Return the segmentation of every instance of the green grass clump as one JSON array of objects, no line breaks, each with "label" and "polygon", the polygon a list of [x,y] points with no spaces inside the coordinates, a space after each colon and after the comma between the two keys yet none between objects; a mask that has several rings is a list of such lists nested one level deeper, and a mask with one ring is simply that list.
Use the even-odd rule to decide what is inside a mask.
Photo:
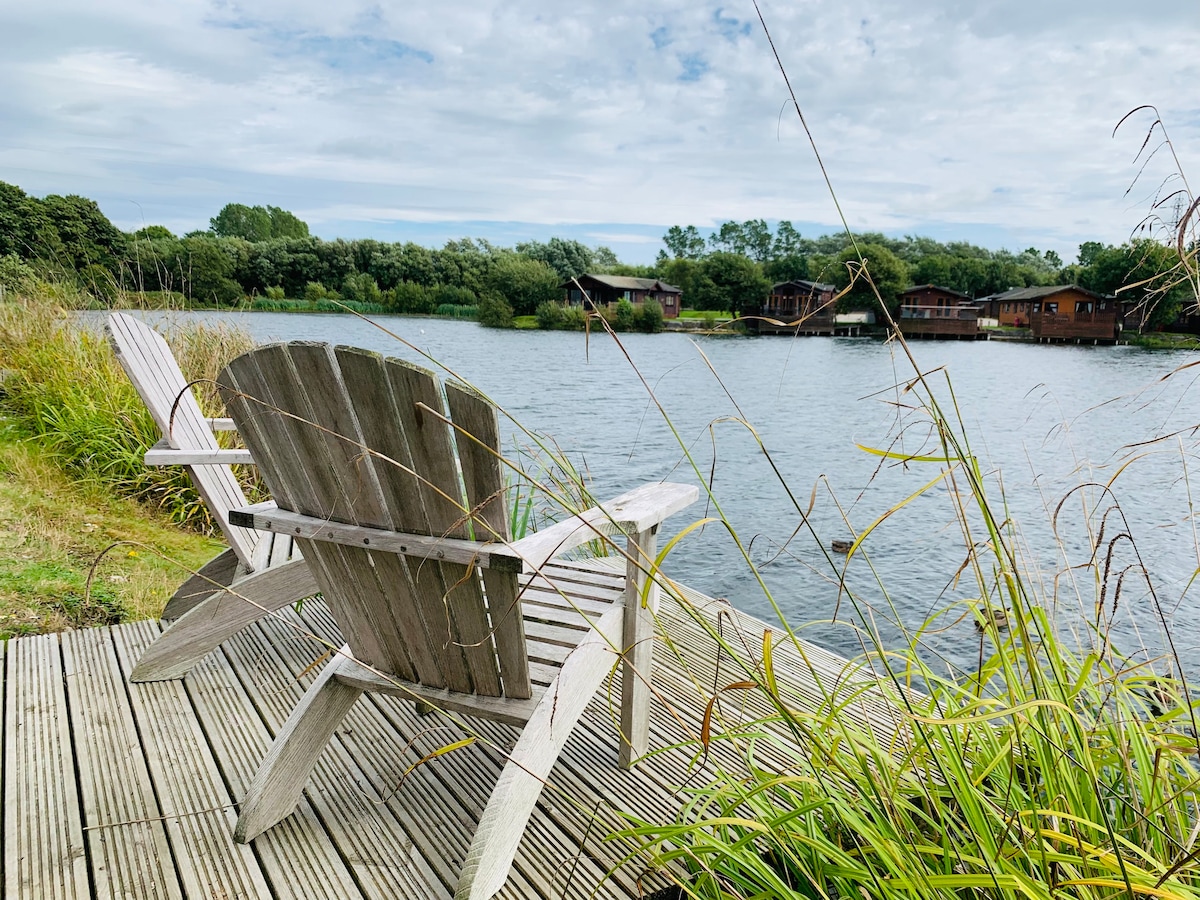
[{"label": "green grass clump", "polygon": [[[215,526],[185,472],[177,467],[149,468],[142,461],[144,451],[160,437],[151,418],[116,359],[102,333],[79,325],[71,311],[73,298],[52,287],[42,285],[0,304],[0,356],[9,372],[0,389],[0,409],[19,432],[37,441],[71,477],[101,485],[119,496],[133,497],[165,512],[172,521],[212,533]],[[209,385],[225,362],[252,345],[247,335],[227,329],[193,325],[172,331],[167,337],[187,379],[200,381],[197,392],[209,415],[220,415],[219,401]]]}]

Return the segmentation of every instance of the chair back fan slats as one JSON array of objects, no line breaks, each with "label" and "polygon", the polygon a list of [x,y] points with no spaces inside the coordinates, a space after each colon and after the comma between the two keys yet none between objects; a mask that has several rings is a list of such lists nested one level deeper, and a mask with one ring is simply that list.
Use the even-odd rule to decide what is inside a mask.
[{"label": "chair back fan slats", "polygon": [[[113,313],[107,320],[105,328],[118,360],[145,404],[161,434],[171,448],[183,450],[217,450],[218,445],[210,427],[164,338],[150,326],[129,314]],[[186,467],[198,492],[246,571],[254,571],[253,550],[259,539],[257,532],[228,524],[228,510],[244,507],[248,501],[230,465],[198,465]]]},{"label": "chair back fan slats", "polygon": [[[450,389],[451,407],[459,407],[483,446],[460,435],[447,423],[441,383],[431,371],[358,349],[303,342],[262,347],[233,361],[219,379],[224,399],[243,427],[243,437],[279,507],[309,516],[404,533],[489,540],[506,528],[502,502],[480,505],[473,523],[467,513],[479,497],[502,497],[495,409],[477,397],[461,404],[462,390]],[[358,661],[427,686],[492,696],[529,697],[528,667],[511,662],[515,644],[526,655],[522,622],[516,608],[516,575],[488,571],[482,576],[476,567],[296,537]]]}]

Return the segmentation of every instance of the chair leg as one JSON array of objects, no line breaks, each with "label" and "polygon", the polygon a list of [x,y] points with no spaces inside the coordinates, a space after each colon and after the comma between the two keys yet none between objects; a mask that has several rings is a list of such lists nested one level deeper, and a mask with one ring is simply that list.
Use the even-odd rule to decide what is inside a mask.
[{"label": "chair leg", "polygon": [[349,655],[349,647],[343,647],[338,657],[324,668],[284,724],[255,775],[243,801],[234,834],[235,842],[246,843],[292,813],[320,755],[363,690],[338,681],[338,671],[359,665]]},{"label": "chair leg", "polygon": [[649,706],[651,698],[650,683],[654,644],[654,614],[658,604],[658,584],[651,580],[645,608],[641,602],[641,595],[656,555],[656,530],[650,530],[630,536],[627,541],[626,586],[623,599],[625,613],[622,640],[621,723],[622,740],[618,753],[618,764],[625,769],[631,768],[636,760],[647,753],[649,745]]},{"label": "chair leg", "polygon": [[177,620],[144,651],[130,675],[132,682],[158,681],[179,678],[223,642],[246,626],[268,614],[316,593],[318,589],[306,561],[298,559],[251,574],[235,582],[228,590],[215,593]]},{"label": "chair leg", "polygon": [[165,621],[174,621],[196,606],[220,588],[228,586],[237,578],[240,560],[232,549],[227,549],[203,566],[177,589],[165,606],[160,617]]},{"label": "chair leg", "polygon": [[613,654],[609,641],[615,642],[620,632],[622,609],[615,609],[601,616],[592,630],[568,657],[555,681],[547,689],[526,725],[503,770],[483,813],[469,849],[455,895],[456,900],[487,900],[503,887],[527,823],[554,764],[578,720],[612,666]]}]

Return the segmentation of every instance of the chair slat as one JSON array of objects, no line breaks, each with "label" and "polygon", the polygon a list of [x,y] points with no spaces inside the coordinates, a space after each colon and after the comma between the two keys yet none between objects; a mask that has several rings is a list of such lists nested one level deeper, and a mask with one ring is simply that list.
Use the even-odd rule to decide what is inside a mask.
[{"label": "chair slat", "polygon": [[[395,404],[385,377],[382,356],[353,348],[338,348],[335,353],[338,375],[346,390],[347,405],[353,412],[362,446],[374,452],[363,455],[363,465],[373,471],[389,525],[394,528],[421,505],[415,477],[396,474],[412,468],[405,438],[397,429]],[[446,592],[439,565],[383,553],[376,553],[377,564],[389,567],[394,593],[390,608],[395,616],[420,683],[469,692],[470,681],[462,655],[447,624],[447,614],[442,598]]]},{"label": "chair slat", "polygon": [[[281,370],[277,362],[269,368],[259,366],[264,357],[282,352],[282,345],[272,345],[238,357],[221,373],[218,382],[226,407],[239,423],[244,440],[258,462],[261,474],[272,494],[280,503],[313,515],[321,501],[306,472],[305,459],[292,437],[294,420],[283,414],[265,372]],[[365,614],[355,615],[355,608],[363,605],[356,584],[371,571],[366,552],[298,538],[297,541],[319,587],[324,591],[342,578],[344,603],[334,608],[338,624],[357,657],[369,665],[391,669],[393,660],[382,639],[383,629],[364,627]],[[357,568],[347,561],[347,553],[364,561]],[[287,386],[280,386],[281,394]]]},{"label": "chair slat", "polygon": [[[446,385],[447,401],[457,433],[456,438],[475,539],[508,542],[511,538],[511,528],[505,502],[504,485],[499,455],[500,443],[498,419],[495,407],[478,393],[463,385],[451,382]],[[531,696],[527,651],[515,576],[487,569],[482,572],[487,596],[487,612],[503,684],[504,694],[518,699]]]},{"label": "chair slat", "polygon": [[[159,333],[141,321],[127,314],[115,313],[106,321],[106,331],[119,361],[145,404],[162,435],[173,449],[192,450],[215,450],[219,446],[167,343]],[[211,514],[246,570],[253,571],[253,551],[259,537],[255,532],[228,524],[228,511],[246,505],[246,497],[229,465],[197,465],[185,467]]]}]

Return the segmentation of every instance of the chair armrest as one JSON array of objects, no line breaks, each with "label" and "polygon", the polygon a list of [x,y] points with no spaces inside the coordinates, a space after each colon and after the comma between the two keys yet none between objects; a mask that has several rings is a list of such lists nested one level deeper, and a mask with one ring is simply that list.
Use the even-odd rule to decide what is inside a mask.
[{"label": "chair armrest", "polygon": [[232,418],[207,418],[206,421],[213,432],[227,431],[238,431],[237,427]]},{"label": "chair armrest", "polygon": [[549,560],[598,537],[620,534],[632,535],[654,529],[671,515],[684,509],[696,500],[699,492],[695,486],[672,483],[652,483],[641,486],[602,504],[510,544],[509,548],[524,560],[527,569],[536,570]]},{"label": "chair armrest", "polygon": [[523,562],[507,544],[489,543],[437,536],[412,534],[339,522],[280,509],[274,501],[266,501],[251,506],[229,510],[228,520],[231,525],[282,534],[305,539],[323,541],[440,561],[452,562],[517,573],[523,572]]},{"label": "chair armrest", "polygon": [[167,439],[162,439],[146,452],[144,462],[147,466],[196,465],[248,464],[254,463],[249,450],[241,449],[219,450],[188,450],[171,448]]}]

